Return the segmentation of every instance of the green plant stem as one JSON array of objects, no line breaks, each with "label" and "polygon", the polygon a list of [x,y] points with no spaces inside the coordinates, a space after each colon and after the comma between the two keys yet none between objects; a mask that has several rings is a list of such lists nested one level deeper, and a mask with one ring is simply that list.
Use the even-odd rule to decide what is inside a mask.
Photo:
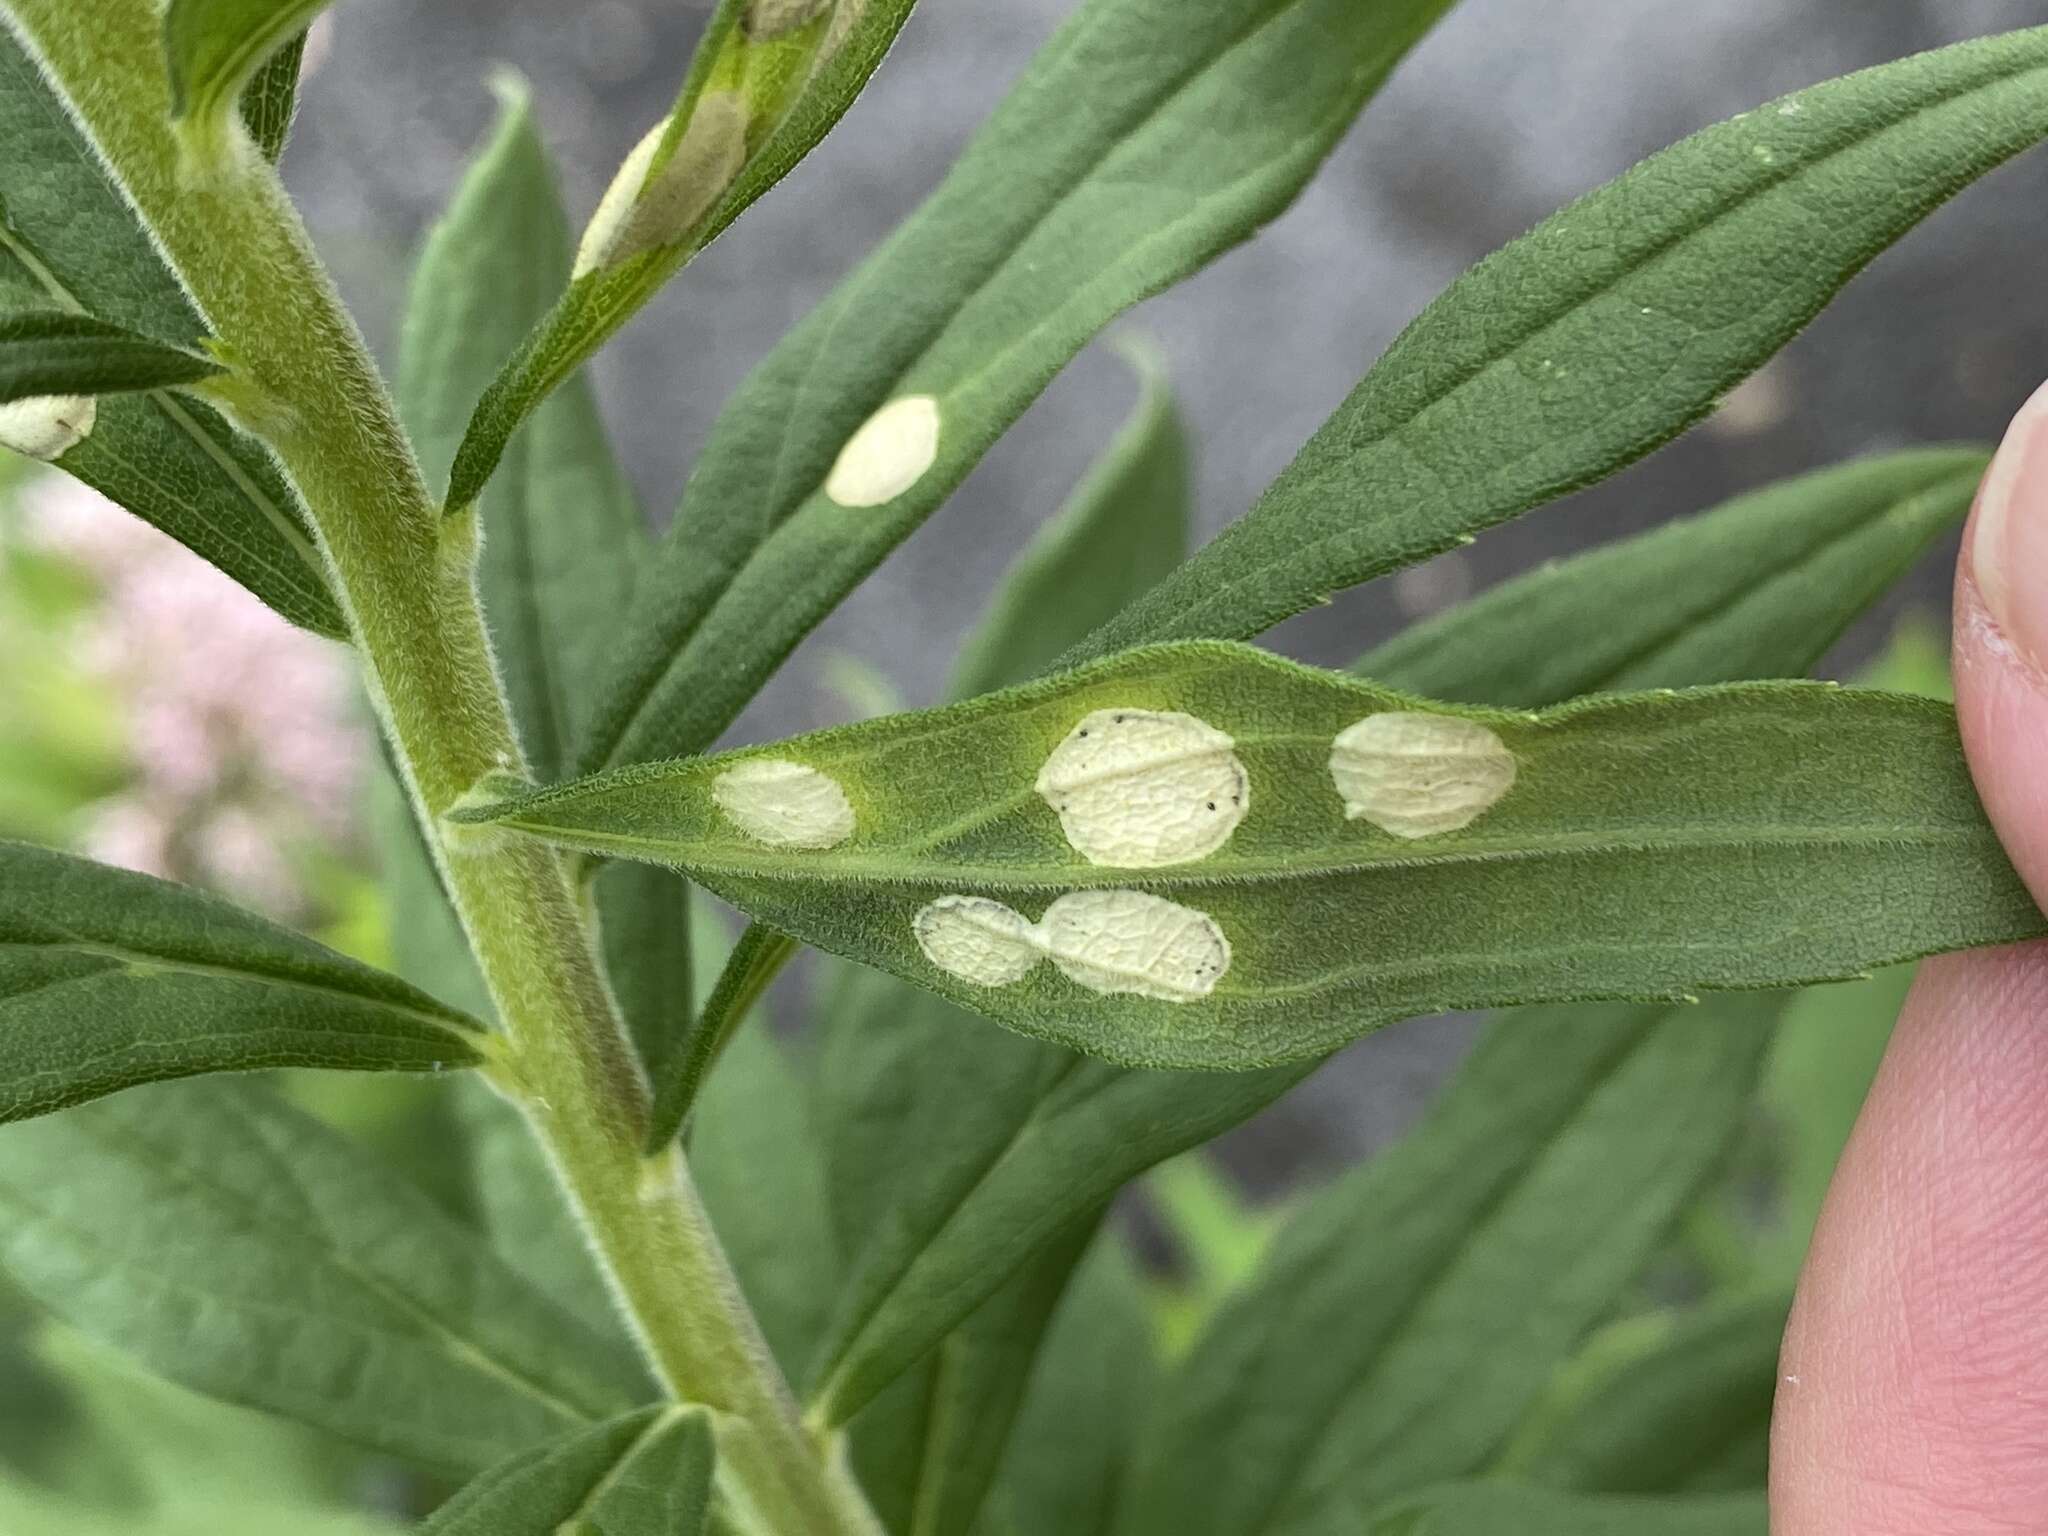
[{"label": "green plant stem", "polygon": [[508,704],[498,682],[474,585],[474,527],[458,522],[448,538],[387,393],[274,171],[239,133],[219,163],[180,164],[152,0],[4,0],[29,45],[78,110],[193,296],[234,372],[212,396],[273,448],[305,500],[396,760],[500,1011],[507,1045],[493,1081],[520,1105],[545,1146],[657,1374],[672,1394],[724,1414],[720,1465],[739,1505],[775,1531],[836,1536],[879,1529],[837,1457],[808,1434],[705,1217],[679,1150],[649,1161],[640,1152],[651,1108],[648,1088],[604,983],[575,894],[558,857],[537,846],[492,836],[448,839],[441,818],[481,778],[523,769]]}]

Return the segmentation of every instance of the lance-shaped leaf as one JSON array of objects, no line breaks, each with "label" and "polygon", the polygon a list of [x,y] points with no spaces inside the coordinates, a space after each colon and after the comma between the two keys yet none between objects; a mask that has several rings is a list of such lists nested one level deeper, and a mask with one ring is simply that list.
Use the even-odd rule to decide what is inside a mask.
[{"label": "lance-shaped leaf", "polygon": [[[266,92],[276,91],[278,79],[259,80],[270,61],[298,47],[308,26],[331,0],[170,0],[164,12],[163,35],[174,119],[190,144],[217,154],[239,103],[246,105],[245,88],[259,83]],[[274,101],[259,102],[260,119],[248,120],[267,158],[275,159],[268,136],[274,132],[280,150],[283,131],[288,131],[291,110],[287,96],[279,131]],[[295,93],[296,64],[291,71]]]},{"label": "lance-shaped leaf", "polygon": [[[571,772],[609,656],[617,616],[626,608],[648,541],[640,508],[611,450],[588,380],[576,377],[546,401],[508,445],[507,461],[477,509],[486,526],[477,582],[530,769],[545,781]],[[499,77],[500,119],[426,246],[414,276],[404,326],[398,396],[427,477],[445,475],[463,435],[468,406],[521,336],[547,309],[570,271],[570,233],[522,83]],[[604,952],[615,994],[650,1067],[664,1063],[691,1017],[687,887],[667,871],[622,866],[599,874],[594,888]]]},{"label": "lance-shaped leaf", "polygon": [[0,1132],[0,1259],[11,1276],[54,1314],[196,1391],[291,1418],[400,1457],[467,1472],[634,1406],[601,1366],[606,1346],[505,1266],[478,1237],[348,1141],[251,1082],[206,1081],[154,1088]]},{"label": "lance-shaped leaf", "polygon": [[209,357],[180,346],[167,344],[90,315],[59,309],[0,312],[0,404],[38,396],[95,395],[153,390],[193,383],[225,371]]},{"label": "lance-shaped leaf", "polygon": [[[0,316],[60,307],[195,351],[207,340],[205,327],[68,108],[16,38],[7,12],[0,10],[0,219]],[[321,560],[296,494],[261,446],[237,433],[207,405],[185,396],[156,392],[100,401],[92,432],[58,460],[61,467],[221,568],[293,622],[331,637],[347,634],[346,622],[328,589]]]},{"label": "lance-shaped leaf", "polygon": [[1805,675],[1852,622],[1967,513],[1989,457],[1981,449],[1922,449],[1848,464],[1773,485],[1715,509],[1569,560],[1549,564],[1403,632],[1359,661],[1354,670],[1433,697],[1505,707],[1541,703],[1577,694]]},{"label": "lance-shaped leaf", "polygon": [[1406,1141],[1308,1201],[1280,1235],[1260,1275],[1224,1308],[1183,1366],[1162,1385],[1119,1531],[1124,1536],[1209,1536],[1214,1533],[1302,1536],[1350,1527],[1391,1498],[1448,1478],[1477,1475],[1583,1333],[1609,1314],[1744,1125],[1780,999],[1741,996],[1700,1009],[1560,1008],[1505,1015],[1495,1024],[1420,1127]]},{"label": "lance-shaped leaf", "polygon": [[672,864],[774,928],[914,982],[1024,1033],[1128,1065],[1241,1070],[1321,1054],[1394,1019],[1451,1009],[1587,999],[1675,999],[1702,988],[1777,987],[1845,977],[1920,954],[2040,934],[2045,922],[2007,864],[1972,792],[1949,709],[1924,701],[1796,683],[1599,698],[1538,715],[1452,710],[1239,646],[1198,642],[1144,649],[968,704],[843,728],[748,752],[644,765],[465,814],[581,849]]},{"label": "lance-shaped leaf", "polygon": [[451,511],[465,510],[479,497],[521,422],[651,298],[671,276],[807,154],[856,99],[905,23],[915,0],[724,0],[708,24],[676,105],[627,158],[585,232],[567,290],[518,347],[481,399],[454,461],[447,503]]},{"label": "lance-shaped leaf", "polygon": [[1626,173],[1472,269],[1412,325],[1246,517],[1088,643],[1091,655],[1176,637],[1247,638],[1345,588],[1452,547],[1488,527],[1614,472],[1682,432],[1796,334],[1850,278],[1954,192],[2048,134],[2048,27],[1961,44],[1825,83],[1702,132]]},{"label": "lance-shaped leaf", "polygon": [[0,842],[0,1122],[41,1115],[143,1083],[207,1073],[290,1066],[428,1072],[471,1066],[483,1060],[486,1038],[473,1020],[397,980],[200,892],[38,848]]},{"label": "lance-shaped leaf", "polygon": [[701,1408],[653,1406],[508,1459],[462,1489],[419,1528],[420,1536],[697,1536],[706,1529],[712,1511],[716,1448],[710,1412]]},{"label": "lance-shaped leaf", "polygon": [[[847,1286],[840,1324],[818,1367],[818,1399],[835,1422],[930,1348],[1077,1215],[1101,1203],[1129,1178],[1263,1109],[1313,1070],[1313,1063],[1248,1075],[1127,1072],[1085,1059],[1012,1106],[977,1082],[972,1091],[983,1106],[970,1176],[960,1186],[930,1189],[917,1207],[923,1219],[901,1222],[870,1253]],[[1643,573],[1604,549],[1566,563],[1554,580],[1575,587],[1574,567],[1613,559],[1622,587],[1587,585],[1586,598],[1602,614],[1600,645],[1588,647],[1584,614],[1572,606],[1531,605],[1528,627],[1506,637],[1505,649],[1464,643],[1463,620],[1488,633],[1497,621],[1491,595],[1463,605],[1430,627],[1436,643],[1428,650],[1367,658],[1371,675],[1395,686],[1480,702],[1500,697],[1495,673],[1524,678],[1509,697],[1522,706],[1554,704],[1597,687],[1612,674],[1613,656],[1661,651],[1669,665],[1644,681],[1676,686],[1722,679],[1714,645],[1687,643],[1693,633],[1729,640],[1715,610],[1699,614],[1695,629],[1671,633],[1663,606],[1684,596],[1661,588],[1659,601],[1644,601]],[[1793,673],[1837,636],[1806,631],[1801,616],[1814,597],[1801,582],[1770,583],[1771,604],[1749,604],[1741,590],[1727,591],[1727,602],[1745,601],[1748,622],[1792,649],[1751,653],[1760,674]],[[936,1061],[971,1017],[936,1000],[926,1008],[943,1016],[923,1029],[930,1052],[911,1061]],[[1025,1049],[1023,1042],[986,1041],[956,1055],[962,1069]],[[1524,674],[1521,659],[1528,651],[1579,662]],[[1784,535],[1797,548],[1811,541],[1789,524]],[[1705,667],[1705,675],[1687,676],[1686,665]]]},{"label": "lance-shaped leaf", "polygon": [[1589,1492],[1646,1493],[1738,1491],[1765,1487],[1771,1415],[1778,1380],[1777,1363],[1791,1296],[1773,1293],[1723,1298],[1679,1316],[1659,1314],[1618,1323],[1597,1337],[1563,1370],[1496,1463],[1496,1472],[1510,1480]]},{"label": "lance-shaped leaf", "polygon": [[1242,0],[1191,7],[1182,0],[1099,0],[1076,10],[920,212],[783,341],[739,391],[715,428],[623,639],[616,681],[585,769],[701,749],[719,734],[806,632],[946,499],[994,442],[1103,325],[1129,305],[1183,278],[1246,237],[1289,205],[1368,98],[1450,0]]},{"label": "lance-shaped leaf", "polygon": [[[1766,1536],[1770,1519],[1762,1495],[1668,1499],[1576,1496],[1489,1482],[1460,1485],[1407,1499],[1369,1526],[1369,1536]],[[1342,1522],[1318,1529],[1317,1536],[1331,1536],[1358,1529],[1354,1524]]]},{"label": "lance-shaped leaf", "polygon": [[241,114],[246,127],[265,159],[274,164],[282,157],[297,113],[299,82],[307,38],[303,32],[272,55],[245,87],[241,100]]}]

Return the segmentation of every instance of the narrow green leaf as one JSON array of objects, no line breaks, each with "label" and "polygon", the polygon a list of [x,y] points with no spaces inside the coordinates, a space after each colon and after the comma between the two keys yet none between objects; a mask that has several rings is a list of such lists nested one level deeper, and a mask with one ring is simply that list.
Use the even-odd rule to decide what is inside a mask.
[{"label": "narrow green leaf", "polygon": [[632,768],[468,814],[571,847],[673,864],[769,926],[923,986],[1014,1029],[1126,1065],[1240,1070],[1318,1055],[1395,1019],[1451,1009],[1594,999],[1676,1000],[1692,990],[1786,986],[1846,977],[1921,954],[2035,936],[2044,920],[2008,865],[1972,791],[1948,708],[1925,701],[1795,682],[1598,698],[1539,714],[1453,711],[1237,646],[1200,642],[1144,649],[963,705],[822,732],[769,748]]},{"label": "narrow green leaf", "polygon": [[306,44],[306,33],[302,33],[275,53],[256,73],[242,93],[240,106],[243,121],[265,159],[274,164],[281,159],[297,114],[299,80]]},{"label": "narrow green leaf", "polygon": [[201,1074],[289,1066],[424,1072],[473,1066],[484,1059],[485,1039],[475,1021],[390,977],[197,891],[30,846],[0,842],[0,1123],[41,1115],[141,1084]]},{"label": "narrow green leaf", "polygon": [[1080,1265],[1050,1329],[1033,1374],[992,1505],[1004,1528],[1020,1533],[1058,1532],[1065,1536],[1107,1536],[1114,1528],[1130,1453],[1141,1418],[1155,1401],[1159,1372],[1139,1276],[1122,1242],[1105,1233]]},{"label": "narrow green leaf", "polygon": [[[714,740],[803,635],[946,499],[999,436],[1108,320],[1234,246],[1288,206],[1367,100],[1450,0],[1245,0],[1191,7],[1182,0],[1100,0],[1078,8],[919,213],[777,347],[730,403],[699,462],[656,567],[640,594],[585,770],[701,749]],[[889,406],[937,437],[890,446],[862,428]]]},{"label": "narrow green leaf", "polygon": [[[300,40],[310,24],[332,0],[170,0],[164,11],[163,32],[174,120],[191,143],[212,148],[222,140],[247,87],[259,81],[267,92],[278,82],[262,79],[266,65]],[[269,146],[276,119],[268,115],[247,120],[267,158],[276,159]],[[288,131],[290,110],[284,112],[284,126]]]},{"label": "narrow green leaf", "polygon": [[1594,1339],[1559,1375],[1501,1455],[1495,1471],[1510,1480],[1584,1492],[1639,1493],[1706,1493],[1764,1489],[1780,1347],[1791,1299],[1787,1293],[1721,1299],[1684,1314],[1660,1314],[1616,1324]]},{"label": "narrow green leaf", "polygon": [[584,236],[573,273],[553,306],[524,339],[482,396],[453,464],[447,507],[462,512],[478,499],[520,424],[653,296],[667,280],[814,147],[852,104],[907,21],[914,0],[724,0],[708,24],[676,106],[625,161]]},{"label": "narrow green leaf", "polygon": [[[508,445],[508,461],[477,511],[486,524],[478,580],[495,649],[532,771],[543,780],[560,778],[572,768],[648,540],[640,509],[612,452],[588,380],[576,377],[555,393]],[[520,337],[548,307],[570,270],[570,233],[522,83],[499,77],[500,119],[420,257],[406,311],[398,395],[428,477],[445,474],[463,436],[467,406]],[[596,878],[595,897],[608,972],[616,995],[650,1068],[662,1067],[683,1037],[691,1018],[686,884],[664,870],[609,870]]]},{"label": "narrow green leaf", "polygon": [[39,396],[96,395],[154,390],[194,382],[226,371],[216,361],[183,347],[166,344],[92,316],[64,310],[29,310],[0,313],[0,404]]},{"label": "narrow green leaf", "polygon": [[1582,694],[1806,674],[1845,629],[1967,513],[1989,455],[1975,448],[1917,450],[1848,464],[1774,485],[1707,512],[1536,570],[1404,632],[1361,659],[1355,671],[1400,680],[1403,687],[1431,697],[1509,707]]},{"label": "narrow green leaf", "polygon": [[210,1395],[292,1418],[395,1456],[471,1471],[633,1405],[597,1365],[606,1358],[603,1342],[547,1302],[440,1208],[334,1133],[250,1082],[204,1081],[154,1089],[7,1129],[0,1164],[0,1262],[47,1309],[171,1379]]},{"label": "narrow green leaf", "polygon": [[955,699],[967,698],[1037,676],[1068,648],[1168,574],[1185,557],[1192,498],[1187,435],[1159,360],[1143,350],[1126,351],[1139,377],[1141,393],[1135,413],[1055,518],[1046,524],[1007,573],[955,669],[948,692]]},{"label": "narrow green leaf", "polygon": [[682,1133],[705,1081],[735,1033],[798,948],[794,940],[756,923],[743,933],[689,1035],[658,1078],[646,1149],[653,1155]]},{"label": "narrow green leaf", "polygon": [[[1370,1536],[1766,1536],[1769,1515],[1761,1495],[1669,1500],[1564,1495],[1494,1483],[1474,1483],[1422,1495],[1383,1516],[1370,1527]],[[1318,1530],[1317,1536],[1337,1536],[1358,1529],[1345,1521]]]},{"label": "narrow green leaf", "polygon": [[[204,346],[206,329],[61,97],[37,68],[0,11],[0,188],[0,316],[59,307],[196,351]],[[60,458],[60,466],[219,567],[293,622],[331,637],[348,633],[297,496],[260,445],[238,434],[214,410],[192,398],[157,392],[100,401],[91,434]]]},{"label": "narrow green leaf", "polygon": [[1816,86],[1691,137],[1588,196],[1471,270],[1416,321],[1246,517],[1086,644],[1092,655],[1164,638],[1247,638],[1343,589],[1452,547],[1483,529],[1621,469],[1702,419],[1729,388],[1772,356],[1855,274],[1951,195],[2048,134],[2048,29],[2039,28],[1956,45]]},{"label": "narrow green leaf", "polygon": [[1744,1121],[1780,1000],[1745,996],[1696,1009],[1550,1009],[1503,1016],[1419,1129],[1394,1149],[1311,1199],[1282,1232],[1260,1277],[1222,1310],[1190,1358],[1163,1386],[1122,1527],[1125,1536],[1298,1535],[1348,1528],[1390,1498],[1443,1479],[1477,1474],[1583,1332],[1605,1317],[1723,1156]]},{"label": "narrow green leaf", "polygon": [[711,1518],[716,1448],[709,1410],[699,1408],[647,1408],[509,1459],[472,1482],[419,1527],[420,1536],[700,1536]]}]

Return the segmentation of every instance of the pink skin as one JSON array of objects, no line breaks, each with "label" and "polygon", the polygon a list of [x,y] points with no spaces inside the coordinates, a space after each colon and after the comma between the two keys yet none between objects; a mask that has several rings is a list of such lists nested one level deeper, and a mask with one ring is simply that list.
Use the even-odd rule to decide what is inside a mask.
[{"label": "pink skin", "polygon": [[[2013,948],[1947,957],[1924,966],[1833,1184],[1815,1237],[1784,1348],[1774,1431],[1771,1529],[1776,1536],[1982,1536],[2048,1532],[2048,940]],[[2048,388],[2016,420],[1973,514],[1956,587],[1955,677],[1963,736],[1979,792],[2015,864],[2037,899],[2048,905]]]}]

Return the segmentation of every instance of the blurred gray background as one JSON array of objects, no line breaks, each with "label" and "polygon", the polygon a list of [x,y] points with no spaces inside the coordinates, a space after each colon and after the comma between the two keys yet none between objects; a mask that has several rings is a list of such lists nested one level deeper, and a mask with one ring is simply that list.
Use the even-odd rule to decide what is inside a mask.
[{"label": "blurred gray background", "polygon": [[[1295,209],[1249,244],[1125,321],[1163,349],[1198,444],[1198,539],[1244,511],[1407,321],[1465,266],[1570,199],[1687,132],[1818,79],[1964,37],[2048,20],[2048,4],[1997,0],[1465,0],[1407,62]],[[1548,557],[1610,539],[1785,474],[1906,442],[1992,437],[2048,371],[2048,304],[2040,242],[2048,231],[2048,154],[2038,153],[1990,177],[1893,252],[1711,423],[1626,475],[1489,535],[1471,549],[1353,594],[1276,632],[1268,642],[1311,660],[1341,664],[1405,622]],[[387,362],[411,255],[490,118],[489,70],[509,64],[531,78],[574,222],[586,216],[622,155],[667,107],[712,0],[351,0],[335,9],[285,169],[318,239]],[[668,290],[595,364],[597,382],[625,462],[654,520],[664,522],[721,402],[776,340],[920,200],[1074,0],[923,0],[898,47],[837,133]],[[1098,347],[1067,372],[942,512],[827,624],[734,733],[748,741],[841,719],[847,706],[820,679],[837,654],[878,666],[913,704],[930,701],[1002,567],[1052,511],[1127,410],[1133,388],[1120,362]],[[1468,1037],[1469,1024],[1422,1020],[1363,1042],[1232,1144],[1234,1164],[1266,1185],[1353,1158],[1396,1133]],[[1941,612],[1952,547],[1928,563],[1899,601]],[[1889,630],[1898,605],[1851,636],[1838,665],[1852,668]]]}]

